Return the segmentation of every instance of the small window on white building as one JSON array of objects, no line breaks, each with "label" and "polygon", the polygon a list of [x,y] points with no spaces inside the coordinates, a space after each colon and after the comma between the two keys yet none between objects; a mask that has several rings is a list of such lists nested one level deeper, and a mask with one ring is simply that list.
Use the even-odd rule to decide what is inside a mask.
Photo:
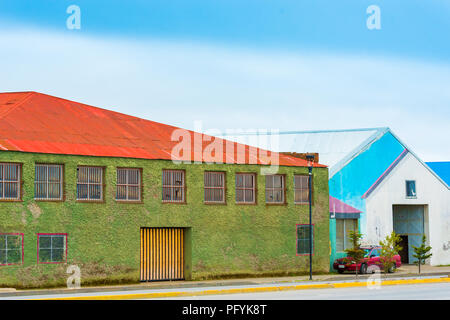
[{"label": "small window on white building", "polygon": [[416,198],[416,181],[412,180],[407,180],[406,183],[406,197],[409,198]]}]

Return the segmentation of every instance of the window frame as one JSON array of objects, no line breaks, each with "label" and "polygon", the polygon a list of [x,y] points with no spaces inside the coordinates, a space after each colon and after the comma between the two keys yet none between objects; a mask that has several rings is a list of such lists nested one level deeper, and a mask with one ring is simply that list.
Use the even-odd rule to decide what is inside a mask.
[{"label": "window frame", "polygon": [[[417,199],[417,181],[415,180],[405,180],[405,193],[406,199]],[[409,182],[413,182],[414,183],[414,187],[415,195],[411,196],[408,195],[408,184]]]},{"label": "window frame", "polygon": [[373,254],[375,250],[376,254],[374,258],[380,257],[381,255],[381,249],[379,248],[371,248],[373,249],[369,252],[368,256],[370,259]]},{"label": "window frame", "polygon": [[[23,165],[22,163],[14,162],[0,162],[0,165],[3,165],[2,180],[0,180],[1,183],[3,183],[3,194],[0,194],[0,202],[20,202],[22,201],[23,189]],[[3,196],[5,191],[5,184],[4,165],[12,165],[17,165],[19,170],[18,175],[18,179],[17,183],[18,187],[18,197],[16,198],[6,198]],[[15,182],[13,181],[6,181],[6,183]]]},{"label": "window frame", "polygon": [[[67,264],[68,250],[68,233],[37,233],[37,264]],[[48,262],[40,262],[39,257],[39,252],[40,248],[39,241],[40,236],[55,236],[53,235],[60,236],[65,236],[65,240],[64,257],[63,261],[59,261],[53,262],[54,261]],[[53,248],[50,249],[53,250]]]},{"label": "window frame", "polygon": [[[0,236],[21,236],[21,263],[11,263],[1,264],[0,262],[0,266],[20,265],[22,265],[24,264],[24,233],[0,233]],[[6,251],[8,250],[6,247]]]},{"label": "window frame", "polygon": [[296,256],[314,256],[315,254],[315,224],[311,224],[313,234],[312,241],[312,254],[308,253],[298,253],[299,248],[298,247],[298,240],[299,242],[298,235],[298,231],[299,227],[308,226],[309,228],[310,224],[309,223],[307,224],[296,224],[296,228],[295,230],[296,234],[295,239],[296,237]]},{"label": "window frame", "polygon": [[[35,171],[34,192],[34,198],[32,198],[36,201],[43,202],[63,202],[65,199],[65,169],[64,164],[58,163],[35,163]],[[47,199],[40,198],[36,198],[36,167],[39,166],[59,166],[61,171],[60,172],[61,181],[60,182],[60,190],[61,196],[59,199],[53,198],[48,199],[48,168],[47,171]]]},{"label": "window frame", "polygon": [[313,176],[308,174],[294,174],[293,180],[294,198],[294,204],[299,205],[309,205],[309,197],[308,200],[305,202],[299,202],[295,201],[296,197],[296,192],[300,190],[304,190],[306,189],[296,188],[295,185],[295,178],[298,177],[306,177],[307,179],[307,186],[306,190],[307,190],[309,194],[309,178],[311,178],[311,202],[313,205],[313,195],[314,197],[313,190]]},{"label": "window frame", "polygon": [[[162,199],[162,203],[167,204],[167,203],[178,204],[186,204],[187,202],[186,198],[187,198],[186,176],[186,170],[184,169],[162,169],[161,184]],[[181,186],[169,185],[164,185],[164,172],[182,172],[183,176],[183,185]],[[167,200],[163,199],[164,193],[164,188],[170,188],[168,187],[172,188],[179,187],[177,188],[181,187],[183,196],[182,200],[176,200],[170,199],[172,200]],[[173,183],[173,174],[172,177],[172,182],[170,183]]]},{"label": "window frame", "polygon": [[[265,175],[265,199],[266,205],[285,205],[287,204],[286,195],[287,192],[285,191],[287,190],[286,185],[286,174],[275,174],[271,175]],[[268,189],[267,186],[267,177],[269,176],[273,176],[271,177],[277,176],[281,176],[282,178],[282,182],[283,186],[282,188],[283,194],[282,192],[283,197],[283,201],[277,202],[268,202],[267,199],[267,193]],[[279,189],[281,188],[277,188],[271,187],[272,191],[274,191]]]},{"label": "window frame", "polygon": [[[81,203],[85,202],[94,203],[104,203],[105,201],[105,186],[106,186],[105,182],[106,168],[105,166],[85,165],[78,165],[76,169],[77,169],[76,174],[76,202],[81,202]],[[101,183],[79,183],[78,178],[78,169],[81,168],[98,168],[102,169],[101,179],[102,179]],[[89,195],[89,185],[100,185],[101,197],[100,199],[79,199],[78,196],[78,186],[79,184],[88,185],[88,197]]]},{"label": "window frame", "polygon": [[[143,169],[141,168],[125,167],[117,167],[116,170],[116,190],[115,201],[119,203],[143,203]],[[133,185],[128,184],[128,170],[137,170],[139,173],[139,184],[137,185]],[[128,197],[128,186],[139,187],[139,199],[137,200],[133,199],[129,200]],[[127,191],[126,193],[127,199],[117,199],[117,187],[120,186],[127,186]],[[127,183],[125,184],[118,184],[118,171],[120,170],[127,170]]]},{"label": "window frame", "polygon": [[[345,252],[346,248],[346,238],[348,235],[347,229],[346,228],[346,224],[345,220],[354,220],[352,221],[356,222],[356,226],[355,230],[358,231],[359,231],[359,219],[355,218],[345,218],[343,219],[336,219],[336,252],[341,253]],[[343,221],[344,226],[343,230],[344,234],[343,245],[343,250],[338,250],[338,240],[337,242],[338,236],[337,225],[337,221],[341,221],[339,220]]]},{"label": "window frame", "polygon": [[[226,172],[224,171],[204,171],[204,204],[226,204],[226,189],[227,191],[226,185],[227,187]],[[216,174],[221,174],[223,177],[223,186],[221,187],[210,187],[212,186],[207,187],[205,184],[206,175],[211,173]],[[223,191],[223,200],[220,201],[206,200],[206,191],[207,189],[214,190],[214,189],[218,189]]]},{"label": "window frame", "polygon": [[[256,205],[257,203],[257,174],[254,172],[236,172],[235,175],[235,203],[238,205]],[[240,175],[249,175],[253,176],[253,188],[241,187],[237,188],[236,184],[237,182],[237,176]],[[245,200],[245,190],[252,190],[253,192],[253,200],[252,202],[246,201]],[[238,188],[239,190],[244,190],[244,201],[237,201],[236,196],[237,198],[237,192]]]}]

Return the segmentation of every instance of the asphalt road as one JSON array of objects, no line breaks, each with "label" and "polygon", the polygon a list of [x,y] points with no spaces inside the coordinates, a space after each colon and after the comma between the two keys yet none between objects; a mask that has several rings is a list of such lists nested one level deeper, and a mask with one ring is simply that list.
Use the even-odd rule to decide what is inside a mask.
[{"label": "asphalt road", "polygon": [[[370,300],[383,299],[394,300],[399,299],[412,300],[417,299],[450,300],[450,282],[444,283],[431,283],[382,286],[378,289],[365,287],[311,289],[276,291],[272,291],[256,293],[241,293],[217,295],[203,295],[195,296],[196,291],[200,292],[206,290],[265,287],[269,284],[234,286],[206,287],[205,286],[199,287],[144,290],[130,290],[104,291],[78,292],[59,294],[51,294],[50,292],[46,294],[32,295],[24,292],[23,295],[17,295],[1,296],[0,300],[47,299],[77,297],[98,297],[116,295],[122,296],[122,299],[134,299],[129,295],[136,294],[140,295],[142,294],[160,292],[165,293],[181,291],[193,293],[192,296],[169,298],[160,298],[162,299],[207,300],[256,300],[260,299],[267,300],[312,300],[310,299],[325,300],[333,299],[340,300]],[[279,285],[300,284],[298,283],[279,283]]]},{"label": "asphalt road", "polygon": [[383,286],[379,289],[369,289],[365,287],[321,289],[282,291],[255,293],[238,294],[216,295],[176,298],[186,300],[279,300],[450,300],[450,283],[436,283],[434,284],[403,285]]}]

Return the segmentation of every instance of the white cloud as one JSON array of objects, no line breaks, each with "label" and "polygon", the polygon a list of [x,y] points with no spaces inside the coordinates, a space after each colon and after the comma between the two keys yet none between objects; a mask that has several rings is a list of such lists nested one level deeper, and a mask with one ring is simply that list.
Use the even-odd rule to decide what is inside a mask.
[{"label": "white cloud", "polygon": [[392,57],[340,55],[321,52],[284,52],[248,50],[242,48],[211,46],[195,43],[152,40],[142,41],[95,37],[81,37],[75,32],[58,33],[32,29],[3,29],[0,33],[0,91],[19,91],[34,90],[157,121],[192,129],[195,120],[202,120],[205,128],[276,128],[282,130],[298,130],[389,126],[425,161],[450,160],[450,65],[418,61],[410,61]]}]

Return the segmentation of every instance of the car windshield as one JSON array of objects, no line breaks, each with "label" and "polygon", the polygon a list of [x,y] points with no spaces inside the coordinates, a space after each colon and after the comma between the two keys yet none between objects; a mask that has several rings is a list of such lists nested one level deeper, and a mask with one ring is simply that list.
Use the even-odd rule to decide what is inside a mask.
[{"label": "car windshield", "polygon": [[363,248],[364,252],[364,256],[367,257],[368,257],[372,249],[370,248]]}]

